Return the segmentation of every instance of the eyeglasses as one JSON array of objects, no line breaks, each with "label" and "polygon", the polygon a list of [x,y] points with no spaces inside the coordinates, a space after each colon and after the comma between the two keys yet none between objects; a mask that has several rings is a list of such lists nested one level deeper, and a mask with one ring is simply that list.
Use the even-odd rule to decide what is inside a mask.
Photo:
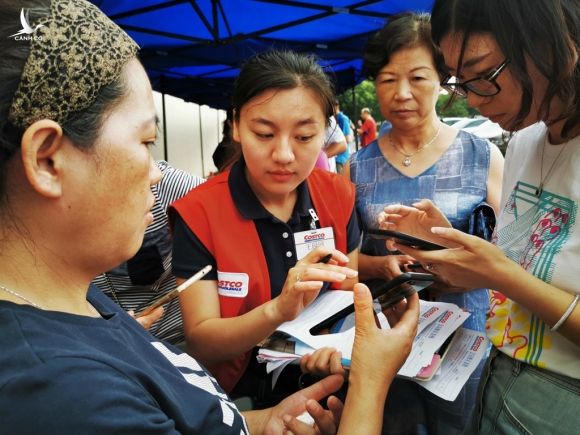
[{"label": "eyeglasses", "polygon": [[467,97],[468,92],[471,92],[479,96],[487,97],[497,95],[501,90],[500,86],[496,83],[497,78],[509,63],[509,59],[505,59],[500,65],[486,76],[473,78],[464,82],[450,81],[451,80],[457,80],[453,77],[449,76],[445,78],[441,84],[442,87],[448,91],[462,97]]}]

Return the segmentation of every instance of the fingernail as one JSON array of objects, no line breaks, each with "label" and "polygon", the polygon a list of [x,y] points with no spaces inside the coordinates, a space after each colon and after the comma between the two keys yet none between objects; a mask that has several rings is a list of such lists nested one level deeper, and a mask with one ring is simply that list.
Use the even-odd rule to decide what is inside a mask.
[{"label": "fingernail", "polygon": [[431,230],[432,233],[435,234],[443,234],[444,232],[444,228],[438,227],[432,227]]},{"label": "fingernail", "polygon": [[342,281],[346,279],[347,275],[340,273],[333,273],[333,279],[337,280],[338,281]]},{"label": "fingernail", "polygon": [[351,269],[349,269],[346,273],[347,276],[351,278],[358,276],[358,271]]}]

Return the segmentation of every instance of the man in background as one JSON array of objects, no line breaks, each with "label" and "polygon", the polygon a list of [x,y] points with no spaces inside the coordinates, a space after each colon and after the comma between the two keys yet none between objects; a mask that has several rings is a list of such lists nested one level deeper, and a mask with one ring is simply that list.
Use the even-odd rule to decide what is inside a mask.
[{"label": "man in background", "polygon": [[357,131],[361,139],[361,147],[365,147],[375,140],[377,137],[377,127],[376,122],[372,116],[369,108],[363,108],[361,111],[361,120],[359,120],[359,127]]},{"label": "man in background", "polygon": [[338,100],[335,100],[334,109],[336,122],[343,133],[346,139],[347,144],[347,148],[341,153],[336,156],[336,167],[337,173],[342,172],[342,169],[347,161],[352,149],[352,147],[354,140],[354,136],[352,132],[350,119],[340,110],[340,104]]}]

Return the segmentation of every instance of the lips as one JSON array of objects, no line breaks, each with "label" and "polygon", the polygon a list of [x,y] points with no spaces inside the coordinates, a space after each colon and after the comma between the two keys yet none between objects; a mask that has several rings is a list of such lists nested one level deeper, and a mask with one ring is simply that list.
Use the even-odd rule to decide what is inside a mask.
[{"label": "lips", "polygon": [[283,182],[293,177],[295,173],[291,171],[269,171],[268,173],[274,180]]},{"label": "lips", "polygon": [[403,117],[411,115],[415,113],[415,111],[414,110],[406,109],[402,109],[398,110],[395,110],[391,112],[396,116],[403,116]]},{"label": "lips", "polygon": [[269,174],[279,176],[285,176],[292,175],[295,173],[292,171],[269,171]]}]

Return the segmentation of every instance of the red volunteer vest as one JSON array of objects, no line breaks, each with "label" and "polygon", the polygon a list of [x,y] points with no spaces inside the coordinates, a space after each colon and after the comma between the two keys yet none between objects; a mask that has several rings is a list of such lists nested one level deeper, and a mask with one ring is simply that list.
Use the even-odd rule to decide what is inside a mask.
[{"label": "red volunteer vest", "polygon": [[[247,273],[249,277],[249,287],[247,296],[242,298],[219,296],[221,317],[237,317],[270,300],[270,280],[266,261],[254,222],[243,218],[235,206],[228,185],[229,170],[207,181],[176,202],[171,206],[182,218],[216,260],[218,271],[232,273]],[[315,209],[320,221],[320,227],[333,227],[336,248],[346,254],[347,244],[347,226],[354,207],[354,185],[338,175],[315,169],[307,179],[307,185]],[[251,352],[246,353],[232,360],[217,364],[209,368],[225,391],[230,392],[238,382],[248,365]]]}]

